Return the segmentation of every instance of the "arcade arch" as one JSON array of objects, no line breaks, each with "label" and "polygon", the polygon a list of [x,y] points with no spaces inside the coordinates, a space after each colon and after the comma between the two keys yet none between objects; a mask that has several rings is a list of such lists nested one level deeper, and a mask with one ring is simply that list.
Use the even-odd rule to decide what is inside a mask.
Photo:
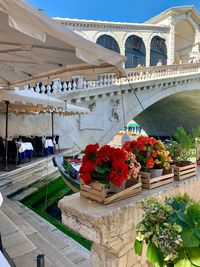
[{"label": "arcade arch", "polygon": [[178,21],[175,27],[175,62],[180,62],[180,60],[184,63],[188,63],[191,58],[196,55],[191,55],[195,53],[194,49],[195,37],[195,30],[192,24],[188,21],[184,19],[182,19]]},{"label": "arcade arch", "polygon": [[162,64],[165,65],[167,64],[167,48],[165,39],[159,36],[155,36],[151,39],[150,48],[150,66],[156,66],[159,61],[161,60]]},{"label": "arcade arch", "polygon": [[133,68],[139,66],[137,65],[142,65],[142,66],[146,64],[146,50],[144,42],[142,38],[136,35],[132,35],[128,37],[125,43],[125,56],[127,57],[127,61],[125,63],[125,68]]},{"label": "arcade arch", "polygon": [[114,51],[118,53],[120,53],[120,49],[118,44],[116,40],[111,36],[106,34],[102,34],[104,35],[99,36],[96,41],[96,43],[106,48]]}]

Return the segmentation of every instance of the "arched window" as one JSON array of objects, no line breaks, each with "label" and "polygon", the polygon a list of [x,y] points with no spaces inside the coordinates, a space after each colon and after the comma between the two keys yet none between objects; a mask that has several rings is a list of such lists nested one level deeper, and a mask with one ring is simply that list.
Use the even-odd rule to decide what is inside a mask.
[{"label": "arched window", "polygon": [[131,35],[133,36],[128,37],[125,44],[125,56],[127,57],[127,61],[125,63],[125,68],[133,68],[138,66],[139,65],[145,65],[146,63],[146,52],[145,45],[142,39],[142,38],[139,37],[135,35]]},{"label": "arched window", "polygon": [[160,61],[161,59],[162,64],[165,65],[167,64],[167,49],[165,41],[166,40],[158,36],[154,36],[151,41],[150,56],[150,66],[156,66],[159,60]]},{"label": "arched window", "polygon": [[97,39],[96,43],[106,48],[114,51],[118,53],[120,53],[119,45],[118,44],[116,40],[112,37],[108,35],[102,35]]}]

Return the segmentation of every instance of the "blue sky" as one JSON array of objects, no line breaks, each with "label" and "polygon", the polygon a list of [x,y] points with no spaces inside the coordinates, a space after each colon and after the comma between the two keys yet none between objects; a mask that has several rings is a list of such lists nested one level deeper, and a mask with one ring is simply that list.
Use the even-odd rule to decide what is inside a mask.
[{"label": "blue sky", "polygon": [[50,0],[28,0],[28,2],[33,4],[35,7],[43,9],[49,16],[58,17],[62,17],[84,19],[102,20],[109,21],[135,22],[143,22],[165,10],[173,6],[188,5],[194,5],[200,12],[200,0],[58,0],[54,1]]}]

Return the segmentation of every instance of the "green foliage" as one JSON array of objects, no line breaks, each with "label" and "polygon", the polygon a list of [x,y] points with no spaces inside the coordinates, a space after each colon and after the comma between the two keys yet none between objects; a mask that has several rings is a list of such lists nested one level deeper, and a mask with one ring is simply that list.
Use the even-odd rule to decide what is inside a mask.
[{"label": "green foliage", "polygon": [[195,156],[195,138],[200,136],[200,126],[197,127],[193,129],[191,134],[188,134],[183,127],[178,127],[176,133],[174,134],[175,140],[170,140],[166,145],[166,147],[169,151],[171,156],[175,162],[180,161],[186,161]]},{"label": "green foliage", "polygon": [[147,247],[147,251],[146,255],[149,262],[156,267],[185,267],[200,266],[200,203],[193,201],[188,195],[184,194],[185,195],[177,195],[170,198],[166,198],[164,202],[161,202],[153,198],[149,199],[146,201],[142,202],[142,208],[144,212],[143,218],[136,228],[137,236],[134,245],[134,249],[137,254],[141,255],[143,243],[146,243]]}]

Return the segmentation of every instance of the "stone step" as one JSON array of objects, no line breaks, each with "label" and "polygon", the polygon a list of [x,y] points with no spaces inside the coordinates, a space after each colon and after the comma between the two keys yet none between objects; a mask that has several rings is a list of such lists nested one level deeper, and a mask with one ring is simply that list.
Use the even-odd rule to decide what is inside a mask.
[{"label": "stone step", "polygon": [[[29,187],[38,181],[42,180],[43,179],[47,176],[47,173],[43,171],[39,175],[37,174],[33,174],[30,176],[24,178],[24,179],[16,181],[17,182],[13,183],[7,187],[3,188],[1,191],[3,194],[4,195],[8,196],[12,194],[16,194],[17,192],[21,192],[25,189]],[[54,171],[48,173],[48,175],[55,175],[57,178],[59,175],[59,173],[60,172],[52,170]]]},{"label": "stone step", "polygon": [[58,169],[54,167],[52,163],[51,166],[49,163],[48,168],[45,166],[41,166],[32,170],[26,170],[26,172],[23,172],[23,173],[19,175],[19,174],[15,177],[12,178],[13,183],[14,182],[18,180],[22,180],[33,174],[38,174],[36,173],[44,171],[43,173],[47,175],[53,171],[55,171]]},{"label": "stone step", "polygon": [[52,158],[53,157],[48,157],[48,158],[37,160],[36,162],[32,162],[28,163],[24,166],[18,168],[12,171],[8,172],[4,173],[6,172],[0,174],[0,180],[5,179],[9,176],[9,178],[18,177],[19,173],[20,175],[23,174],[25,172],[37,169],[41,167],[42,166],[47,166],[47,164],[52,165],[53,165]]},{"label": "stone step", "polygon": [[[89,266],[88,260],[89,252],[85,250],[81,250],[82,247],[70,238],[65,235],[62,237],[63,234],[52,225],[47,222],[32,211],[25,207],[21,204],[17,202],[12,201],[6,198],[3,204],[2,209],[4,213],[8,216],[20,231],[33,243],[35,247],[41,251],[50,262],[53,262],[53,267],[84,267]],[[63,252],[66,250],[66,253]]]},{"label": "stone step", "polygon": [[9,180],[0,180],[0,189],[1,189],[8,186],[12,184],[12,180],[8,179]]},{"label": "stone step", "polygon": [[[22,264],[23,262],[22,258],[26,255],[29,259],[29,265],[27,266],[34,267],[35,267],[35,261],[33,256],[32,255],[35,253],[41,253],[37,249],[35,245],[27,238],[23,232],[19,230],[19,229],[8,217],[3,211],[0,211],[1,225],[1,229],[2,241],[3,247],[7,255],[9,255],[10,260],[16,265],[16,261],[18,261],[20,257]],[[20,266],[24,266],[26,265],[22,265]],[[30,255],[31,254],[31,257],[29,257]]]}]

